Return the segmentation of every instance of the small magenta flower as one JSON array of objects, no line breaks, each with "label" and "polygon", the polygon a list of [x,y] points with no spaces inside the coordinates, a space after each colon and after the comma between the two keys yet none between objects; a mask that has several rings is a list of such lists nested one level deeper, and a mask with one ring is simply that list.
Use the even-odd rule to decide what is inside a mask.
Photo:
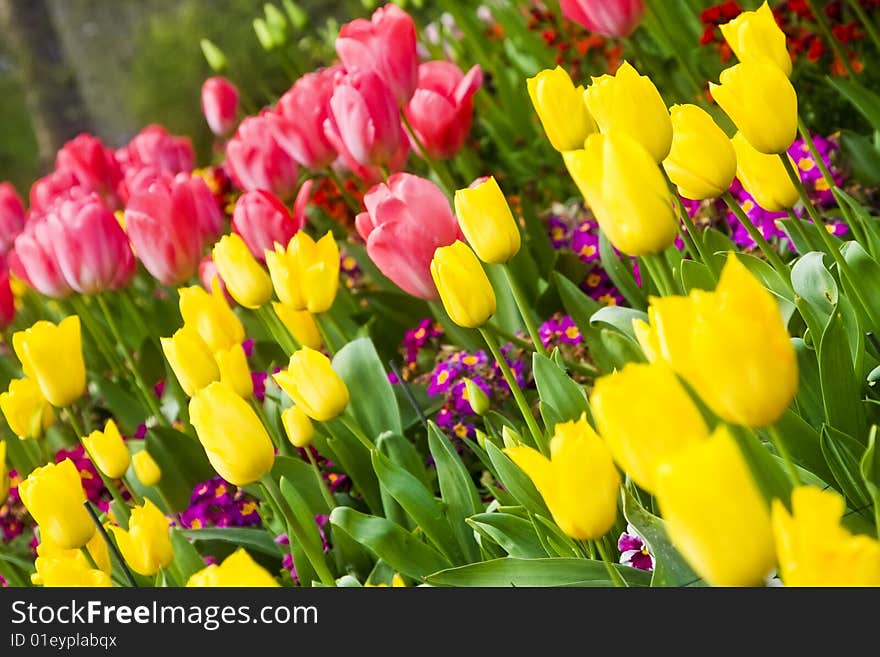
[{"label": "small magenta flower", "polygon": [[626,531],[621,534],[618,540],[618,549],[621,553],[619,561],[622,564],[627,565],[640,570],[653,571],[655,563],[653,555],[650,554],[647,544],[632,525],[628,523]]}]

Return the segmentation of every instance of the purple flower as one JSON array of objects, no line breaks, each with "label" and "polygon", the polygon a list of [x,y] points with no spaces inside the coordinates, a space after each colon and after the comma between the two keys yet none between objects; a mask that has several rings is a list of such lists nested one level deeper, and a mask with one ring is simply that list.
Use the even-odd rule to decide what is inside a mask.
[{"label": "purple flower", "polygon": [[249,338],[245,340],[241,343],[242,348],[247,358],[249,358],[252,356],[255,344],[254,340]]},{"label": "purple flower", "polygon": [[198,485],[194,488],[188,508],[179,515],[180,524],[185,528],[198,529],[209,527],[244,527],[260,525],[261,520],[257,503],[240,489],[225,481],[221,477],[217,476]]},{"label": "purple flower", "polygon": [[439,363],[433,372],[427,392],[431,396],[435,396],[446,392],[451,389],[459,373],[458,369],[447,362]]},{"label": "purple flower", "polygon": [[551,215],[548,221],[548,234],[552,244],[555,249],[560,249],[568,246],[570,238],[568,226],[562,219],[555,215]]},{"label": "purple flower", "polygon": [[258,401],[263,402],[265,399],[265,386],[268,375],[268,373],[266,372],[253,371],[251,375],[253,386],[253,392],[254,396]]},{"label": "purple flower", "polygon": [[579,229],[574,232],[571,243],[571,249],[583,262],[587,263],[595,261],[599,259],[599,238],[597,233],[586,230],[581,230],[581,227],[589,226],[589,222],[584,222]]},{"label": "purple flower", "polygon": [[[465,381],[459,380],[452,389],[452,394],[455,410],[462,415],[474,415],[475,413],[470,403],[467,393],[467,387]],[[490,386],[479,377],[471,377],[471,381],[479,387],[487,396],[491,397],[492,391]]]},{"label": "purple flower", "polygon": [[619,561],[622,564],[627,565],[640,570],[651,571],[654,569],[654,558],[649,552],[647,544],[644,540],[638,533],[633,526],[628,524],[626,532],[623,532],[618,539],[618,549],[621,553]]}]

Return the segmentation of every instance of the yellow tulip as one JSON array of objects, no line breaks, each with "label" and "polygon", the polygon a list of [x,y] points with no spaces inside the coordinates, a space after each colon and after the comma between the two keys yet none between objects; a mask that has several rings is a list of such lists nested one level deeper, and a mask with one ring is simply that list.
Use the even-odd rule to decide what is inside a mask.
[{"label": "yellow tulip", "polygon": [[553,147],[560,152],[581,148],[587,136],[597,130],[597,126],[587,107],[584,97],[584,88],[580,86],[575,87],[569,75],[560,65],[555,68],[543,70],[533,77],[527,80],[528,93],[546,134]]},{"label": "yellow tulip", "polygon": [[454,197],[455,209],[461,229],[471,247],[484,262],[497,264],[506,262],[515,256],[520,249],[521,241],[520,232],[506,199],[494,177],[490,177],[469,188],[457,190]]},{"label": "yellow tulip", "polygon": [[770,212],[779,212],[793,207],[799,200],[798,192],[788,175],[783,164],[777,155],[766,155],[755,150],[742,134],[738,132],[731,140],[737,156],[737,176],[745,189],[761,207]]},{"label": "yellow tulip", "polygon": [[90,457],[104,474],[111,479],[117,479],[122,477],[129,467],[131,459],[128,449],[114,421],[111,419],[106,422],[104,432],[96,430],[82,438],[82,442]]},{"label": "yellow tulip", "polygon": [[845,510],[845,500],[836,492],[802,485],[794,490],[791,497],[792,513],[778,500],[774,500],[772,506],[772,522],[781,576],[786,586],[836,586],[840,587],[863,586],[880,586],[880,542],[866,535],[853,535],[839,524]]},{"label": "yellow tulip", "polygon": [[40,528],[41,534],[53,543],[64,549],[79,548],[87,544],[95,532],[95,526],[85,507],[86,497],[78,471],[70,459],[65,459],[59,463],[46,465],[35,469],[19,486],[19,492],[23,503]]},{"label": "yellow tulip", "polygon": [[212,285],[212,292],[208,293],[200,285],[179,289],[179,307],[185,325],[194,328],[202,338],[212,352],[226,349],[245,340],[245,332],[241,322],[229,306],[216,277]]},{"label": "yellow tulip", "polygon": [[275,373],[272,378],[291,398],[298,407],[310,418],[317,421],[327,421],[336,417],[344,411],[349,402],[349,392],[345,383],[332,367],[330,360],[323,354],[307,347],[303,347],[291,355],[287,370]]},{"label": "yellow tulip", "polygon": [[6,462],[6,453],[7,449],[5,441],[0,441],[0,508],[4,505],[8,496],[10,484]]},{"label": "yellow tulip", "polygon": [[584,93],[585,101],[601,132],[606,135],[613,133],[626,133],[643,146],[655,163],[662,162],[669,153],[672,141],[672,125],[666,105],[652,81],[646,76],[640,76],[637,70],[625,61],[615,74],[593,78],[593,82]]},{"label": "yellow tulip", "polygon": [[186,325],[176,331],[171,338],[161,338],[160,342],[164,353],[182,388],[187,395],[191,397],[199,390],[220,378],[220,372],[214,357],[207,345],[195,328]]},{"label": "yellow tulip", "polygon": [[273,576],[255,561],[250,556],[243,548],[239,548],[223,560],[221,564],[212,564],[192,575],[187,582],[186,587],[276,587],[280,586]]},{"label": "yellow tulip", "polygon": [[276,243],[274,251],[266,250],[266,262],[270,272],[272,283],[281,302],[297,310],[307,310],[312,313],[322,313],[330,309],[335,299],[339,282],[339,248],[331,231],[316,242],[304,231],[299,231],[292,238],[286,248]]},{"label": "yellow tulip", "polygon": [[214,262],[231,296],[241,305],[247,308],[254,309],[261,307],[272,297],[272,283],[269,276],[253,256],[241,237],[236,234],[229,234],[222,237],[213,248],[212,254]]},{"label": "yellow tulip", "polygon": [[246,485],[257,481],[272,468],[274,461],[274,448],[266,429],[251,406],[225,383],[215,382],[195,394],[189,404],[190,420],[212,466],[226,480],[238,486]]},{"label": "yellow tulip", "polygon": [[765,58],[754,58],[722,71],[719,85],[710,82],[709,88],[714,99],[757,151],[766,154],[784,154],[797,136],[797,96],[793,86],[786,76],[772,61]]},{"label": "yellow tulip", "polygon": [[496,297],[491,284],[479,261],[470,247],[459,240],[450,245],[436,249],[430,267],[431,274],[445,308],[453,322],[465,328],[476,328],[482,326],[496,311]]},{"label": "yellow tulip", "polygon": [[232,388],[242,398],[249,399],[253,394],[253,382],[245,353],[240,344],[236,344],[226,350],[221,350],[215,353],[215,358],[220,374],[220,381]]},{"label": "yellow tulip", "polygon": [[299,448],[307,447],[311,442],[315,433],[314,428],[310,419],[302,409],[295,405],[282,412],[281,418],[286,435],[291,444]]},{"label": "yellow tulip", "polygon": [[673,105],[670,111],[673,128],[672,148],[663,165],[670,179],[683,197],[694,200],[701,200],[718,197],[728,190],[736,174],[736,154],[729,139],[709,114],[696,105]]},{"label": "yellow tulip", "polygon": [[544,499],[556,523],[565,534],[577,540],[599,539],[610,530],[617,516],[617,505],[620,477],[607,446],[582,416],[580,420],[557,424],[550,446],[551,455],[550,460],[531,447],[521,446],[506,448],[505,453],[529,476]]},{"label": "yellow tulip", "polygon": [[136,572],[145,576],[155,575],[160,569],[170,564],[174,556],[169,533],[170,521],[148,498],[143,505],[132,508],[127,531],[117,526],[110,526],[120,551],[127,564]]},{"label": "yellow tulip", "polygon": [[729,22],[719,27],[723,36],[737,57],[741,62],[764,58],[773,62],[788,77],[792,72],[792,62],[787,47],[785,34],[778,25],[766,0],[758,10],[744,12]]},{"label": "yellow tulip", "polygon": [[568,170],[594,214],[603,232],[612,244],[621,251],[632,256],[660,253],[672,244],[677,236],[678,226],[673,210],[671,193],[660,169],[641,145],[622,132],[607,135],[595,134],[588,137],[584,149],[563,154]]},{"label": "yellow tulip", "polygon": [[80,320],[78,316],[72,315],[62,320],[58,325],[42,320],[37,322],[26,330],[15,332],[12,339],[14,351],[21,362],[25,375],[37,383],[46,399],[55,407],[66,407],[80,398],[85,391],[86,385],[86,376],[82,350]]},{"label": "yellow tulip", "polygon": [[699,410],[667,364],[658,362],[651,364],[629,363],[621,370],[597,380],[590,400],[599,433],[608,445],[616,462],[626,471],[639,486],[652,493],[656,490],[656,472],[661,463],[681,450],[708,437],[709,430]]},{"label": "yellow tulip", "polygon": [[632,324],[633,332],[646,358],[650,362],[654,362],[661,357],[661,351],[657,334],[653,327],[646,322],[640,319],[633,319]]},{"label": "yellow tulip", "polygon": [[714,293],[693,291],[689,297],[668,297],[653,299],[649,312],[663,356],[717,415],[726,421],[751,427],[771,426],[780,418],[794,397],[798,384],[798,371],[796,355],[776,300],[734,255],[730,254]]},{"label": "yellow tulip", "polygon": [[145,448],[132,456],[132,466],[139,481],[145,486],[155,486],[161,480],[162,474],[161,469]]},{"label": "yellow tulip", "polygon": [[322,339],[313,315],[307,310],[296,310],[291,306],[275,301],[273,308],[276,314],[296,341],[301,345],[318,350],[322,345]]},{"label": "yellow tulip", "polygon": [[79,549],[52,550],[48,555],[42,549],[44,544],[42,543],[37,547],[38,555],[34,563],[36,572],[31,575],[31,584],[47,587],[112,587],[112,582],[109,573],[99,569],[92,568],[88,561]]},{"label": "yellow tulip", "polygon": [[769,510],[751,474],[738,446],[723,425],[708,439],[682,450],[658,469],[656,496],[670,540],[695,571],[710,584],[724,586],[758,586],[774,567],[775,557]]},{"label": "yellow tulip", "polygon": [[44,433],[55,421],[56,417],[51,405],[44,396],[38,384],[30,378],[22,378],[10,380],[7,392],[0,393],[0,408],[11,430],[20,438],[24,439],[41,437]]}]

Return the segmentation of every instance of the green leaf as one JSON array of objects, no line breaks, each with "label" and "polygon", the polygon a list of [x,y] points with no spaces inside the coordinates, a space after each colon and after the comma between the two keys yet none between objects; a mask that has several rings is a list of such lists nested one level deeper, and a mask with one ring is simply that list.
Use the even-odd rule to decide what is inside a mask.
[{"label": "green leaf", "polygon": [[213,528],[184,530],[180,533],[195,542],[217,542],[228,543],[238,547],[243,547],[250,551],[259,552],[279,559],[283,555],[280,547],[265,530],[261,529],[226,527],[228,528]]},{"label": "green leaf", "polygon": [[738,251],[737,247],[727,235],[714,228],[707,228],[703,233],[702,238],[708,252],[712,254],[709,263],[717,275],[719,275],[725,263],[728,252],[734,252]]},{"label": "green leaf", "polygon": [[[777,219],[776,222],[788,236],[798,253],[805,253],[813,251],[817,251],[828,253],[828,250],[822,237],[818,232],[817,227],[813,223],[799,219],[797,220],[786,218],[788,219]],[[839,245],[841,241],[832,235],[832,241]],[[799,226],[795,228],[795,220]],[[824,226],[821,230],[825,230]]]},{"label": "green leaf", "polygon": [[[603,562],[589,559],[567,558],[522,559],[506,557],[437,572],[427,578],[428,583],[438,586],[526,587],[591,586],[614,586]],[[650,573],[632,568],[615,564],[614,567],[631,586],[648,586],[651,578]]]},{"label": "green leaf", "polygon": [[[549,430],[557,423],[579,419],[583,414],[588,412],[588,403],[586,395],[582,387],[573,380],[551,360],[545,356],[535,353],[533,357],[533,373],[541,402],[542,414]],[[545,407],[552,409],[552,413],[545,413]],[[546,416],[551,414],[552,418]]]},{"label": "green leaf", "polygon": [[372,512],[377,513],[382,509],[378,480],[371,464],[370,451],[345,427],[339,423],[335,423],[333,429],[333,437],[327,438],[326,443],[335,456],[333,460],[338,462],[344,471],[351,479],[354,486],[363,497],[367,505]]},{"label": "green leaf", "polygon": [[852,437],[828,425],[824,425],[821,434],[821,447],[829,467],[842,492],[855,509],[865,509],[871,502],[871,496],[863,477],[860,463],[866,447]]},{"label": "green leaf", "polygon": [[792,487],[792,483],[787,476],[779,462],[773,456],[765,445],[749,430],[731,426],[731,433],[738,445],[742,455],[761,493],[768,505],[774,499],[780,499],[788,506]]},{"label": "green leaf", "polygon": [[376,443],[377,448],[394,462],[402,467],[415,477],[429,489],[432,484],[432,477],[428,472],[425,466],[425,459],[419,452],[410,440],[401,435],[386,433],[379,437]]},{"label": "green leaf", "polygon": [[174,555],[174,559],[171,566],[178,581],[181,585],[185,585],[192,575],[206,567],[205,563],[201,556],[192,544],[183,531],[176,527],[170,529],[170,537]]},{"label": "green leaf", "polygon": [[[865,329],[877,331],[880,327],[874,323],[880,320],[880,287],[875,283],[880,280],[880,263],[873,259],[859,243],[854,241],[849,241],[844,245],[842,252],[854,276],[854,282],[845,277],[843,282],[850,298],[858,305],[863,302],[872,321]],[[857,286],[857,291],[851,289],[853,285]]]},{"label": "green leaf", "polygon": [[91,382],[96,388],[107,409],[111,412],[121,432],[125,435],[131,435],[135,433],[139,425],[144,422],[148,414],[144,407],[144,403],[138,400],[121,385],[104,376],[96,376]]},{"label": "green leaf", "polygon": [[162,475],[155,487],[170,506],[171,511],[181,512],[187,508],[194,486],[210,478],[215,474],[200,444],[195,438],[171,428],[157,426],[148,430],[144,446],[160,468]]},{"label": "green leaf", "polygon": [[636,308],[643,309],[647,306],[647,299],[644,292],[637,284],[631,269],[629,265],[623,263],[616,253],[605,235],[600,230],[599,239],[600,258],[602,266],[612,281],[631,305]]},{"label": "green leaf", "polygon": [[386,519],[364,514],[347,507],[338,507],[330,514],[330,523],[375,554],[397,571],[407,576],[421,580],[430,574],[450,567],[449,562],[435,549],[420,541],[398,525]]},{"label": "green leaf", "polygon": [[863,479],[868,490],[874,501],[875,507],[880,507],[880,450],[877,446],[877,427],[873,426],[869,439],[868,446],[860,462],[860,469]]},{"label": "green leaf", "polygon": [[637,342],[622,334],[615,330],[609,329],[602,329],[600,334],[604,348],[607,350],[609,359],[613,365],[613,369],[620,369],[629,362],[645,362],[645,356]]},{"label": "green leaf", "polygon": [[298,458],[287,456],[277,455],[270,475],[279,482],[282,478],[289,480],[300,494],[305,505],[313,515],[324,514],[329,514],[330,510],[325,500],[315,473],[311,465]]},{"label": "green leaf", "polygon": [[693,260],[682,260],[680,267],[680,275],[681,281],[685,294],[689,294],[691,290],[697,289],[701,290],[710,291],[715,290],[716,282],[713,272],[704,264]]},{"label": "green leaf", "polygon": [[[313,513],[307,506],[302,496],[294,485],[285,477],[281,477],[279,487],[285,502],[293,513],[299,526],[296,538],[305,546],[310,544],[312,554],[321,554],[323,550],[322,540]],[[302,533],[298,534],[300,529]]]},{"label": "green leaf", "polygon": [[580,331],[586,345],[594,357],[601,371],[610,372],[613,368],[613,363],[601,339],[601,331],[591,324],[591,317],[602,307],[599,303],[589,297],[570,280],[555,271],[553,277],[562,302],[566,312],[570,315]]},{"label": "green leaf", "polygon": [[818,357],[820,377],[826,422],[838,430],[866,441],[867,437],[865,413],[861,401],[861,384],[856,377],[849,348],[848,338],[843,325],[843,313],[835,312],[827,323],[819,346]]},{"label": "green leaf", "polygon": [[482,535],[497,544],[512,557],[529,559],[547,557],[548,555],[537,535],[531,522],[519,517],[508,513],[493,512],[476,514],[466,522]]},{"label": "green leaf", "polygon": [[863,114],[875,130],[880,130],[880,96],[853,79],[847,79],[826,77],[827,81],[858,110]]},{"label": "green leaf", "polygon": [[[839,205],[847,217],[855,232],[860,232],[863,236],[864,241],[863,245],[868,249],[870,255],[875,259],[880,257],[880,220],[870,214],[866,208],[845,192],[834,187],[832,191]],[[880,158],[880,152],[875,151]]]},{"label": "green leaf", "polygon": [[786,409],[783,415],[774,426],[789,452],[794,462],[825,481],[830,481],[832,476],[824,457],[821,446],[819,432],[799,415],[790,409]]},{"label": "green leaf", "polygon": [[590,323],[595,326],[607,325],[614,329],[621,334],[629,338],[637,344],[633,327],[633,321],[638,319],[643,321],[648,322],[648,315],[644,312],[639,310],[617,306],[604,306],[591,316]]},{"label": "green leaf", "polygon": [[796,401],[800,413],[814,426],[819,426],[824,419],[824,405],[822,399],[817,352],[806,345],[802,338],[792,338],[792,343],[795,349],[798,365],[799,382]]},{"label": "green leaf", "polygon": [[530,478],[505,454],[492,442],[488,441],[485,444],[486,452],[492,464],[500,482],[504,489],[512,495],[516,501],[528,510],[539,515],[551,516],[542,497],[535,487]]}]

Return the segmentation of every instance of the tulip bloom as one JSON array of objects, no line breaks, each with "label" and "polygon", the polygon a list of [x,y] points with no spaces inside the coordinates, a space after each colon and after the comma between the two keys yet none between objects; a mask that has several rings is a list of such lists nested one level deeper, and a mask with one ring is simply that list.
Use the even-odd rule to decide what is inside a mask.
[{"label": "tulip bloom", "polygon": [[67,458],[56,464],[51,463],[35,469],[19,486],[18,490],[23,503],[40,528],[41,534],[63,549],[79,548],[87,544],[95,532],[95,526],[85,508],[86,496],[79,473],[71,460]]},{"label": "tulip bloom", "polygon": [[265,251],[273,249],[276,244],[286,245],[290,240],[303,226],[305,218],[303,214],[295,218],[279,199],[269,192],[262,190],[244,193],[236,203],[232,220],[232,227],[244,240],[254,257],[261,261],[265,261]]},{"label": "tulip bloom", "polygon": [[620,477],[607,446],[582,416],[579,420],[557,424],[550,445],[550,460],[531,447],[521,446],[506,448],[505,452],[530,478],[544,499],[556,523],[565,534],[577,540],[592,540],[600,538],[610,530],[617,517],[617,501],[620,484]]},{"label": "tulip bloom", "polygon": [[296,310],[307,310],[311,313],[320,313],[328,311],[332,305],[337,293],[339,280],[339,253],[338,246],[333,235],[330,231],[316,242],[303,230],[293,236],[286,250],[277,243],[274,251],[266,251],[266,260],[275,290],[282,303]]},{"label": "tulip bloom", "polygon": [[757,586],[775,565],[775,558],[769,511],[737,444],[725,427],[719,427],[709,439],[690,446],[672,457],[658,471],[656,496],[670,538],[676,548],[700,576],[711,584],[723,586]]},{"label": "tulip bloom", "polygon": [[673,140],[670,153],[663,163],[664,169],[683,197],[694,200],[704,200],[718,197],[728,190],[736,174],[737,166],[736,153],[728,137],[707,112],[695,105],[673,105],[670,111],[673,128]]},{"label": "tulip bloom", "polygon": [[520,232],[506,199],[494,177],[477,179],[468,189],[456,190],[454,198],[455,209],[461,229],[469,244],[484,262],[498,264],[507,262],[518,253],[521,242]]},{"label": "tulip bloom", "polygon": [[754,149],[742,133],[738,132],[731,140],[737,159],[737,177],[747,191],[762,208],[770,212],[784,211],[795,206],[799,199],[798,191],[788,175],[783,164],[777,156],[761,153]]},{"label": "tulip bloom", "polygon": [[87,436],[82,437],[82,442],[90,457],[100,470],[111,479],[117,479],[123,476],[129,467],[131,460],[127,447],[114,421],[111,419],[106,422],[104,432],[96,430]]},{"label": "tulip bloom", "polygon": [[195,154],[189,138],[169,134],[162,125],[153,124],[145,127],[124,147],[116,151],[116,157],[126,172],[133,170],[150,169],[155,171],[173,174],[192,171],[195,160]]},{"label": "tulip bloom", "polygon": [[245,353],[241,345],[237,344],[227,349],[218,351],[214,354],[217,366],[220,373],[220,381],[228,386],[244,399],[248,399],[253,396],[253,382]]},{"label": "tulip bloom", "polygon": [[212,353],[229,348],[235,344],[241,343],[246,337],[243,325],[227,303],[219,285],[215,285],[210,293],[198,286],[179,289],[179,307],[185,326],[195,329]]},{"label": "tulip bloom", "polygon": [[349,392],[345,383],[333,369],[330,361],[324,354],[304,346],[292,355],[287,370],[273,374],[273,379],[291,398],[302,411],[313,420],[324,422],[339,416],[349,404]]},{"label": "tulip bloom", "polygon": [[169,533],[170,521],[148,498],[142,506],[132,507],[128,531],[116,526],[110,526],[120,551],[128,565],[136,572],[145,576],[155,575],[160,569],[170,564],[174,556]]},{"label": "tulip bloom", "polygon": [[132,467],[139,481],[145,486],[155,486],[161,480],[162,474],[161,469],[146,449],[144,449],[132,455]]},{"label": "tulip bloom", "polygon": [[221,75],[208,78],[203,84],[201,91],[201,108],[210,129],[213,134],[219,137],[227,135],[235,126],[237,120],[239,97],[237,87]]},{"label": "tulip bloom", "polygon": [[780,154],[786,152],[796,138],[798,112],[796,91],[782,70],[767,58],[756,58],[740,63],[721,72],[719,85],[710,82],[709,87],[713,98],[757,151],[766,154]]},{"label": "tulip bloom", "polygon": [[[107,571],[92,568],[85,556],[79,549],[61,549],[44,540],[37,547],[37,557],[34,562],[36,572],[31,575],[31,584],[47,587],[113,587],[110,575]],[[47,551],[46,546],[51,546]]]},{"label": "tulip bloom", "polygon": [[38,384],[30,378],[21,378],[10,381],[6,392],[0,393],[0,408],[11,430],[21,439],[38,438],[55,422],[56,418],[52,407],[43,395]]},{"label": "tulip bloom", "polygon": [[643,0],[560,0],[560,4],[563,15],[567,18],[598,34],[608,37],[621,38],[629,36],[640,24],[644,11]]},{"label": "tulip bloom", "polygon": [[8,182],[1,182],[0,187],[0,255],[4,255],[11,249],[18,234],[25,228],[25,211],[24,206],[13,185]]},{"label": "tulip bloom", "polygon": [[612,133],[625,133],[640,143],[657,163],[662,162],[669,153],[672,141],[672,126],[670,116],[665,103],[651,80],[646,76],[642,76],[628,62],[624,62],[615,75],[604,75],[594,80],[584,93],[586,103],[601,132],[605,135]]},{"label": "tulip bloom", "polygon": [[24,230],[16,237],[13,250],[8,253],[8,265],[14,275],[42,294],[56,298],[65,297],[73,291],[63,274],[55,251],[53,231],[45,220],[36,219],[27,223]]},{"label": "tulip bloom", "polygon": [[772,500],[772,523],[781,576],[786,586],[835,586],[840,587],[863,586],[880,586],[880,542],[866,535],[853,535],[839,524],[846,507],[844,499],[836,492],[802,485],[794,490],[791,497],[792,513],[778,500]]},{"label": "tulip bloom", "polygon": [[0,500],[5,505],[8,495],[10,487],[10,483],[6,461],[6,442],[2,441],[0,444]]},{"label": "tulip bloom", "polygon": [[225,216],[211,187],[207,178],[200,175],[181,173],[174,177],[174,183],[182,189],[181,194],[191,196],[191,202],[195,212],[196,222],[199,228],[199,233],[203,243],[213,243],[222,233]]},{"label": "tulip bloom", "polygon": [[474,252],[464,242],[456,241],[452,245],[438,248],[431,263],[431,273],[446,311],[455,323],[465,328],[477,328],[483,325],[496,311],[496,297],[491,284]]},{"label": "tulip bloom", "polygon": [[588,137],[584,150],[564,152],[564,159],[569,172],[592,210],[603,232],[617,249],[632,256],[660,253],[674,243],[678,230],[678,223],[673,212],[670,192],[662,173],[647,151],[626,133],[613,132],[609,134],[593,134]]},{"label": "tulip bloom", "polygon": [[350,71],[359,68],[372,71],[387,85],[398,105],[402,106],[413,96],[418,80],[418,58],[416,46],[416,32],[413,20],[405,11],[390,3],[374,11],[370,21],[357,19],[342,26],[336,41],[336,51],[345,68]]},{"label": "tulip bloom", "polygon": [[729,22],[720,26],[721,33],[737,57],[742,62],[765,58],[773,62],[786,76],[790,76],[792,69],[792,62],[787,47],[785,34],[780,28],[766,0],[758,10],[743,12]]},{"label": "tulip bloom", "polygon": [[546,134],[553,147],[560,152],[582,148],[587,137],[598,129],[596,123],[586,105],[583,86],[575,87],[568,73],[560,65],[553,69],[545,69],[527,81],[529,95]]},{"label": "tulip bloom", "polygon": [[220,382],[215,382],[195,394],[189,404],[191,422],[211,464],[221,477],[239,487],[255,482],[271,470],[274,462],[274,448],[267,432],[253,408],[228,385]]},{"label": "tulip bloom", "polygon": [[315,432],[311,421],[306,413],[299,406],[294,405],[283,411],[281,417],[286,436],[292,445],[299,448],[305,448],[310,445]]},{"label": "tulip bloom", "polygon": [[292,196],[297,187],[298,167],[296,163],[279,145],[274,137],[270,119],[265,111],[259,115],[245,118],[239,126],[235,135],[226,144],[226,167],[234,183],[244,191],[266,190],[284,200]]},{"label": "tulip bloom", "polygon": [[242,238],[236,234],[224,235],[215,245],[212,252],[214,262],[230,294],[242,306],[253,309],[258,308],[268,301],[272,294],[272,280],[252,255]]},{"label": "tulip bloom", "polygon": [[15,299],[10,280],[10,272],[4,257],[0,254],[0,329],[3,329],[12,324],[16,314]]},{"label": "tulip bloom", "polygon": [[220,378],[220,372],[211,351],[195,328],[186,325],[176,331],[171,338],[161,338],[162,349],[184,392],[191,397],[198,391]]},{"label": "tulip bloom", "polygon": [[360,236],[366,241],[367,253],[382,273],[409,294],[424,299],[433,300],[439,297],[430,273],[431,261],[437,248],[450,245],[461,238],[461,232],[444,193],[431,181],[407,173],[391,175],[387,184],[381,183],[373,187],[364,197],[365,212],[356,217],[355,223]]},{"label": "tulip bloom", "polygon": [[72,172],[67,170],[55,170],[35,181],[32,185],[29,192],[29,210],[34,213],[43,213],[52,208],[56,201],[68,197],[74,189],[80,191],[92,191],[82,186]]},{"label": "tulip bloom", "polygon": [[287,304],[275,302],[273,308],[276,314],[293,337],[302,346],[318,350],[322,347],[322,339],[313,315],[308,310],[297,310]]},{"label": "tulip bloom", "polygon": [[57,170],[70,172],[77,184],[91,191],[96,191],[109,205],[114,205],[117,186],[122,179],[122,171],[113,152],[102,143],[100,139],[87,133],[83,133],[68,142],[57,152],[55,164]]},{"label": "tulip bloom", "polygon": [[254,561],[243,548],[239,548],[229,556],[225,558],[221,564],[212,564],[192,575],[187,582],[186,587],[276,587],[280,586],[270,573]]},{"label": "tulip bloom", "polygon": [[21,363],[26,376],[36,381],[45,398],[55,407],[66,407],[80,398],[85,391],[86,384],[85,367],[82,352],[80,320],[78,316],[72,315],[62,320],[58,325],[42,320],[37,322],[27,329],[14,333],[12,341],[14,350]]},{"label": "tulip bloom", "polygon": [[693,291],[689,297],[667,297],[653,299],[649,313],[662,355],[717,415],[726,421],[751,427],[771,426],[780,418],[794,397],[798,384],[798,369],[796,355],[775,299],[732,253],[723,270],[715,292]]},{"label": "tulip bloom", "polygon": [[465,75],[454,63],[438,60],[424,63],[419,66],[418,87],[404,111],[419,143],[431,158],[442,160],[454,157],[463,146],[470,132],[473,110],[473,97],[482,85],[483,77],[480,67],[476,64]]},{"label": "tulip bloom", "polygon": [[330,100],[333,94],[334,78],[342,69],[337,65],[303,75],[294,84],[278,101],[275,112],[268,114],[274,137],[281,148],[299,164],[313,170],[325,169],[333,163],[337,156],[336,151],[324,132],[324,125],[329,116]]}]

